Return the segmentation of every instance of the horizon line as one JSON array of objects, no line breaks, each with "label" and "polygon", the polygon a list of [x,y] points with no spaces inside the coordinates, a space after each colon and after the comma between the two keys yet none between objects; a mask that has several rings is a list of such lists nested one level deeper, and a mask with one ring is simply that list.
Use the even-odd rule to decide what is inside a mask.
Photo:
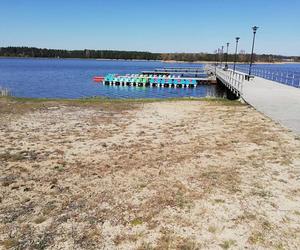
[{"label": "horizon line", "polygon": [[[97,51],[109,51],[128,52],[138,52],[142,53],[161,54],[208,54],[213,55],[217,53],[207,52],[202,52],[204,51],[198,52],[157,52],[142,50],[132,50],[112,49],[92,49],[88,48],[78,49],[73,49],[51,48],[43,47],[27,46],[21,45],[23,46],[1,46],[0,49],[5,48],[26,48],[39,49],[56,50],[75,51],[82,51],[86,50]],[[254,54],[259,55],[281,56],[282,57],[300,57],[297,55],[286,55],[280,54],[260,53],[255,53],[254,51]],[[252,54],[248,52],[247,53],[242,48],[238,54],[242,54],[240,52],[243,51],[245,52],[244,54],[247,55]],[[233,53],[228,53],[229,55],[235,54]],[[226,53],[222,53],[225,54],[227,54]]]}]

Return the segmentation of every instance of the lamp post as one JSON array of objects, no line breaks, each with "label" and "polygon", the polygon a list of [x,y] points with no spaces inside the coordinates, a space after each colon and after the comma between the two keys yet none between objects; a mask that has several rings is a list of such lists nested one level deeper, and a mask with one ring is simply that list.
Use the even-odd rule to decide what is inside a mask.
[{"label": "lamp post", "polygon": [[214,51],[215,57],[215,67],[217,64],[217,50]]},{"label": "lamp post", "polygon": [[221,60],[220,64],[222,65],[220,65],[222,69],[223,57],[223,52],[224,46],[222,46],[221,49]]},{"label": "lamp post", "polygon": [[219,50],[215,50],[214,53],[215,53],[215,57],[214,70],[215,76],[216,74],[216,70],[218,63],[217,59],[218,61],[218,53],[217,55],[218,51]]},{"label": "lamp post", "polygon": [[252,26],[253,32],[253,36],[252,49],[250,62],[249,69],[249,76],[248,80],[250,78],[251,72],[253,61],[253,57],[254,47],[256,32],[259,27],[255,26],[253,28]]},{"label": "lamp post", "polygon": [[227,48],[226,53],[226,61],[225,68],[228,69],[228,54],[229,42],[226,43]]},{"label": "lamp post", "polygon": [[236,38],[236,45],[235,52],[234,63],[233,70],[235,73],[235,69],[237,58],[237,54],[238,44],[240,37],[236,37],[235,40]]}]

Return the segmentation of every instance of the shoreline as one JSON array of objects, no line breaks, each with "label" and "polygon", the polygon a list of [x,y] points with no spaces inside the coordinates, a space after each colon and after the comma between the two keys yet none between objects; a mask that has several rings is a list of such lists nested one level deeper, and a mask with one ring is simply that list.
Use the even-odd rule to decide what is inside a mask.
[{"label": "shoreline", "polygon": [[[136,59],[116,59],[96,58],[64,58],[44,57],[15,57],[11,56],[6,57],[4,56],[0,56],[0,59],[27,59],[48,60],[85,60],[106,61],[127,61],[148,62],[154,62],[171,63],[194,64],[211,64],[216,62],[214,61],[178,61],[166,60],[168,61],[160,60],[156,60]],[[274,62],[256,62],[253,64],[300,64],[300,62],[285,62],[278,61]],[[249,62],[237,62],[237,64],[249,64]],[[235,62],[228,62],[228,64],[232,64]]]},{"label": "shoreline", "polygon": [[213,97],[182,97],[160,98],[126,98],[128,99],[122,98],[111,98],[99,97],[77,98],[38,98],[26,97],[4,96],[0,96],[0,101],[2,100],[18,102],[25,102],[46,103],[57,102],[62,104],[73,103],[81,104],[87,103],[85,104],[92,103],[96,104],[107,103],[140,103],[163,102],[187,101],[208,101],[212,102],[233,103],[241,103],[237,100],[230,100],[225,98]]}]

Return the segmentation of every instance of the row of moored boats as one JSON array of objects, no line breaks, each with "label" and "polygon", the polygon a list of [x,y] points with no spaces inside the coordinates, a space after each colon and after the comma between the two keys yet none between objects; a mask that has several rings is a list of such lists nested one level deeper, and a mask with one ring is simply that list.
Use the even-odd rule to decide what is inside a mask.
[{"label": "row of moored boats", "polygon": [[126,74],[125,76],[121,76],[117,74],[109,74],[104,77],[94,77],[94,82],[100,82],[107,85],[126,86],[152,87],[170,87],[177,88],[175,87],[184,88],[192,88],[197,86],[197,79],[185,78],[174,75],[163,75],[155,74],[151,75],[141,74]]}]

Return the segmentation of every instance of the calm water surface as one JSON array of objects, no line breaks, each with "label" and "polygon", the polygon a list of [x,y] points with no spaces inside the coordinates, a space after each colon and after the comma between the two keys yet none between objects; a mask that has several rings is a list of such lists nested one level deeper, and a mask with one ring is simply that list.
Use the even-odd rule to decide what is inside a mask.
[{"label": "calm water surface", "polygon": [[[101,84],[97,84],[92,81],[93,76],[98,75],[104,75],[110,73],[126,74],[127,73],[139,73],[144,70],[151,70],[162,67],[183,67],[183,64],[157,62],[151,61],[122,61],[110,60],[106,61],[94,60],[68,59],[14,59],[2,58],[0,61],[0,86],[9,88],[12,92],[14,96],[22,97],[57,98],[76,98],[96,96],[115,98],[157,98],[180,97],[203,97],[208,95],[212,96],[219,95],[219,90],[214,86],[203,86],[193,89],[152,88],[148,88],[121,86],[106,86]],[[184,64],[184,66],[203,66],[200,64]]]},{"label": "calm water surface", "polygon": [[[0,58],[0,87],[5,87],[10,89],[13,95],[20,97],[53,98],[76,98],[97,96],[113,98],[158,98],[181,97],[223,96],[223,90],[213,85],[211,86],[206,85],[191,89],[155,88],[148,88],[121,86],[106,86],[101,84],[97,84],[92,81],[93,76],[98,75],[105,75],[109,73],[127,74],[128,73],[139,73],[144,70],[152,70],[156,68],[167,67],[193,67],[202,66],[202,64],[192,64],[166,63],[154,61],[141,61],[93,60],[71,59],[28,59]],[[293,72],[293,76],[300,79],[300,64],[280,64],[276,65],[255,65],[253,69],[268,69],[268,71],[281,72]],[[278,77],[270,80],[277,80],[285,83],[291,81],[291,78],[287,79]],[[238,70],[247,70],[247,65],[237,65]],[[300,86],[299,80],[295,80],[293,83]]]}]

